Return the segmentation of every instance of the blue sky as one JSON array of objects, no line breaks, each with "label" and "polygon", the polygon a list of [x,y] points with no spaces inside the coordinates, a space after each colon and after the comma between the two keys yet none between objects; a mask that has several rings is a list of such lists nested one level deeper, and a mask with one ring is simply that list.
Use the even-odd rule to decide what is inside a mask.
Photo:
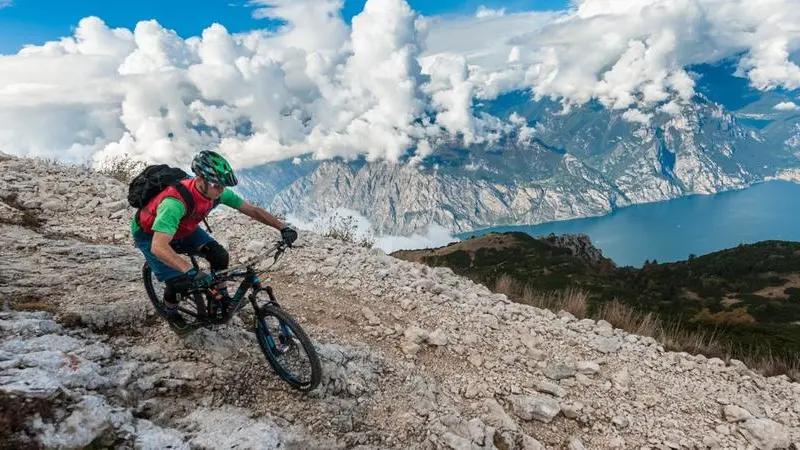
[{"label": "blue sky", "polygon": [[[167,28],[173,29],[184,38],[199,34],[211,23],[218,22],[226,26],[231,33],[265,27],[269,23],[251,18],[252,8],[245,6],[246,0],[141,0],[129,2],[102,0],[14,0],[12,6],[0,9],[0,54],[16,53],[24,44],[38,44],[72,34],[72,29],[81,18],[92,15],[100,17],[111,27],[125,27],[131,29],[141,20],[155,19]],[[425,15],[456,14],[473,14],[480,5],[492,8],[505,8],[507,12],[561,9],[568,5],[566,0],[408,0],[412,8]],[[362,10],[365,0],[345,0],[343,15],[348,20]]]}]

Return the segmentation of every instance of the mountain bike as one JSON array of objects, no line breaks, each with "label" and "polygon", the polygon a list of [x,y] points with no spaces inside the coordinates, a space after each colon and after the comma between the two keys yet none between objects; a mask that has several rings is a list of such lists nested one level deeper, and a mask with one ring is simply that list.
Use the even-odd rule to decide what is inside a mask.
[{"label": "mountain bike", "polygon": [[[142,273],[147,293],[158,314],[167,321],[177,334],[185,335],[199,328],[229,323],[249,300],[255,313],[255,335],[263,353],[276,374],[294,388],[303,392],[312,391],[320,384],[322,372],[319,357],[309,337],[292,316],[283,309],[277,301],[271,286],[264,286],[254,268],[259,263],[272,255],[274,260],[267,270],[276,264],[289,246],[281,239],[274,246],[243,264],[213,273],[212,287],[224,282],[242,280],[232,298],[221,297],[214,288],[194,289],[181,296],[178,309],[186,319],[187,326],[178,330],[167,317],[163,297],[164,283],[157,281],[146,261],[143,266]],[[300,361],[307,367],[307,377],[298,374],[290,358],[299,357],[301,350],[307,357]],[[198,254],[176,248],[177,253],[187,255],[196,269],[200,268],[197,258]],[[258,301],[263,298],[265,293],[267,297],[260,306]]]}]

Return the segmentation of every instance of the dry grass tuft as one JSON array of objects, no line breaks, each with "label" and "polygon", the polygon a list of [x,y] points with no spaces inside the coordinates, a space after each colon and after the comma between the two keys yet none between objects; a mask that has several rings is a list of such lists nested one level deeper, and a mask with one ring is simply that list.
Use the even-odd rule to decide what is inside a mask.
[{"label": "dry grass tuft", "polygon": [[[615,299],[602,305],[592,314],[588,316],[588,293],[578,288],[569,288],[561,291],[543,292],[536,292],[522,285],[509,276],[503,274],[495,284],[495,292],[506,294],[510,298],[520,303],[555,312],[566,311],[578,318],[590,318],[596,320],[605,320],[615,327],[640,336],[652,337],[668,351],[685,352],[691,354],[701,354],[709,358],[716,357],[729,362],[736,355],[747,367],[765,376],[785,375],[796,381],[800,381],[800,360],[791,360],[774,355],[768,348],[757,348],[749,349],[733,348],[715,333],[701,330],[694,331],[680,322],[667,323],[653,313],[644,313]],[[720,323],[736,323],[749,322],[748,318],[740,313],[734,312],[727,316],[719,316]]]},{"label": "dry grass tuft", "polygon": [[317,227],[316,231],[324,236],[329,237],[366,248],[372,248],[375,242],[372,234],[359,235],[355,217],[350,216],[342,217],[337,213],[328,218],[327,222]]},{"label": "dry grass tuft", "polygon": [[134,160],[126,154],[124,155],[110,157],[93,169],[95,171],[115,179],[125,184],[129,184],[135,176],[147,166],[146,162]]}]

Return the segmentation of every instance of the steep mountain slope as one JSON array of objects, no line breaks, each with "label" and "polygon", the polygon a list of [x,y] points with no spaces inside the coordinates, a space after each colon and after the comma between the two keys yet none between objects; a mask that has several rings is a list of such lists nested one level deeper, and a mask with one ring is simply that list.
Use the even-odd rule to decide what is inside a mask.
[{"label": "steep mountain slope", "polygon": [[287,162],[274,163],[244,172],[241,191],[279,211],[290,211],[310,217],[340,207],[356,210],[369,219],[378,233],[406,234],[422,231],[433,222],[457,232],[505,224],[534,224],[548,221],[605,214],[616,208],[638,203],[665,200],[691,194],[706,194],[741,188],[798,166],[798,114],[774,111],[754,123],[752,111],[770,108],[779,100],[793,97],[759,93],[753,100],[730,109],[700,93],[675,116],[656,110],[648,124],[625,120],[625,112],[610,110],[595,102],[564,112],[560,104],[549,100],[532,101],[528,92],[514,92],[475,106],[475,114],[489,114],[505,121],[515,116],[516,128],[498,133],[498,139],[465,147],[455,141],[438,146],[419,168],[377,162],[332,160],[323,162],[300,158],[286,171]]},{"label": "steep mountain slope", "polygon": [[705,332],[725,342],[734,357],[750,361],[765,355],[790,367],[797,367],[797,355],[800,350],[800,243],[784,241],[766,241],[719,251],[672,263],[647,262],[643,268],[626,267],[618,268],[611,259],[604,258],[585,236],[577,236],[565,242],[554,236],[536,238],[521,232],[484,235],[436,249],[399,251],[391,254],[397,258],[424,263],[433,267],[446,267],[477,282],[496,287],[502,279],[511,279],[518,286],[515,293],[520,302],[526,290],[541,293],[579,288],[587,292],[588,308],[594,313],[614,299],[631,306],[641,314],[656,314],[668,328],[680,327],[690,332]]},{"label": "steep mountain slope", "polygon": [[[31,161],[3,156],[0,161],[0,290],[6,310],[0,315],[0,422],[13,424],[0,429],[0,440],[15,447],[31,447],[204,448],[529,448],[787,448],[800,442],[800,386],[782,377],[764,378],[737,362],[666,352],[659,343],[589,320],[580,320],[517,304],[445,269],[435,269],[308,233],[269,278],[282,302],[312,335],[323,359],[325,373],[321,387],[309,396],[296,393],[272,375],[251,334],[247,315],[234,325],[199,331],[181,340],[153,316],[140,280],[141,257],[125,236],[130,209],[113,210],[124,197],[124,184],[76,168],[46,167]],[[234,260],[248,257],[278,235],[240,215],[221,212],[209,219],[219,239],[229,246]],[[92,200],[103,193],[105,199],[94,206]]]}]

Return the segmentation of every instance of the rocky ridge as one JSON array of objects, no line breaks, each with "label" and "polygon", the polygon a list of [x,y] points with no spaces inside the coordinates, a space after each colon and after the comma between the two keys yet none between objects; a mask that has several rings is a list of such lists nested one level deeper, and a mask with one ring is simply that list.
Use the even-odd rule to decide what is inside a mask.
[{"label": "rocky ridge", "polygon": [[603,263],[614,264],[614,262],[608,258],[604,257],[601,250],[593,245],[589,236],[585,234],[574,234],[556,235],[552,233],[548,235],[539,237],[539,239],[551,245],[567,249],[574,255],[589,263],[594,264]]},{"label": "rocky ridge", "polygon": [[[132,211],[125,202],[125,184],[81,169],[40,164],[31,160],[2,156],[0,160],[0,292],[5,311],[0,314],[0,404],[18,405],[15,434],[0,437],[20,447],[80,448],[91,444],[124,448],[276,448],[552,448],[759,448],[800,448],[800,385],[783,376],[764,378],[741,363],[667,351],[656,341],[624,332],[605,323],[519,305],[443,268],[434,269],[310,233],[301,233],[300,247],[289,252],[269,278],[283,304],[313,337],[323,360],[324,376],[319,390],[307,395],[294,392],[270,371],[249,328],[253,318],[244,313],[233,325],[201,330],[181,339],[153,315],[140,279],[141,257],[126,233]],[[278,234],[240,215],[222,210],[209,219],[217,237],[240,262],[262,250]]]},{"label": "rocky ridge", "polygon": [[527,92],[515,92],[495,101],[476,103],[477,110],[499,118],[517,117],[527,127],[524,132],[503,133],[485,143],[466,146],[457,141],[437,144],[419,166],[361,159],[346,161],[342,159],[319,160],[305,155],[295,160],[274,162],[241,171],[240,191],[279,212],[290,213],[307,221],[340,208],[356,211],[368,220],[376,234],[408,235],[427,232],[434,223],[457,233],[504,225],[528,224],[605,215],[623,207],[699,194],[704,195],[744,188],[771,178],[796,179],[798,136],[797,117],[776,118],[769,126],[754,126],[734,111],[699,94],[676,115],[656,113],[648,124],[626,120],[622,111],[610,110],[593,101],[565,112],[560,103],[546,99],[534,101]]}]

